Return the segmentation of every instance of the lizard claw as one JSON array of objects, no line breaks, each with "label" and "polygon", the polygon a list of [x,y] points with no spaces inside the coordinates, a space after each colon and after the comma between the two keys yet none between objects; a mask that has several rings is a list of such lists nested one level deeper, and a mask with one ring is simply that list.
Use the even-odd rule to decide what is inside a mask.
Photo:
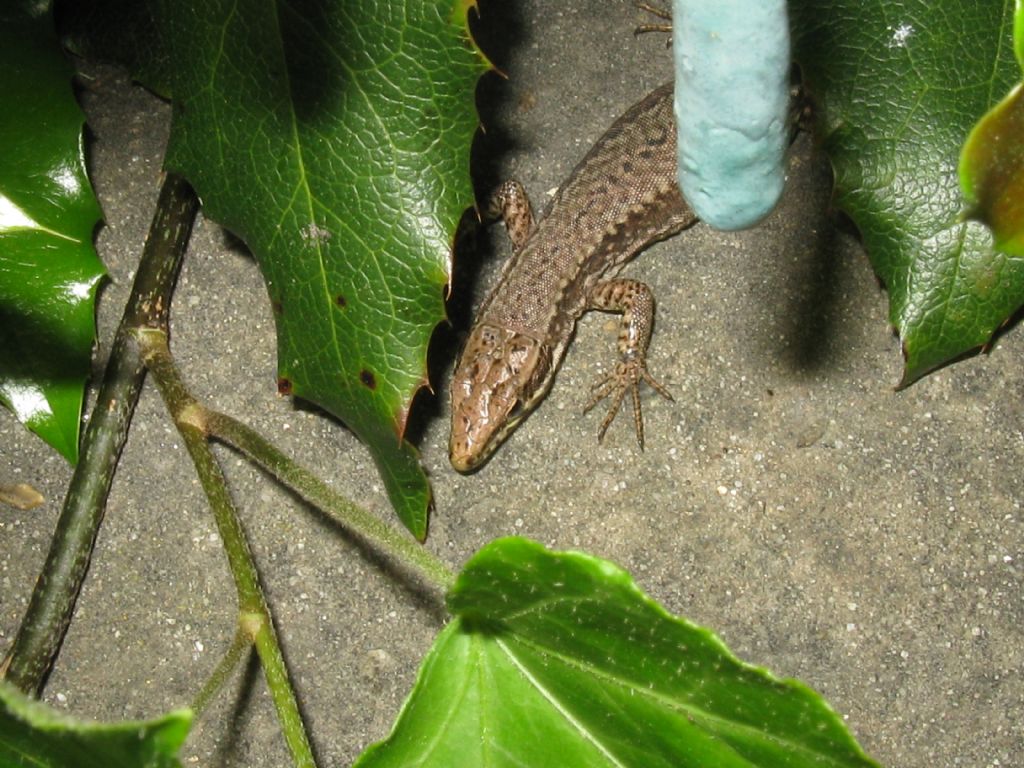
[{"label": "lizard claw", "polygon": [[[634,30],[634,35],[637,35],[649,32],[672,32],[672,13],[666,9],[651,4],[642,0],[634,0],[634,5],[641,10],[647,12],[660,19],[665,20],[661,23],[647,23],[638,25]],[[668,43],[671,44],[671,36]]]},{"label": "lizard claw", "polygon": [[611,405],[599,429],[598,440],[602,441],[606,431],[620,409],[627,391],[631,393],[636,434],[639,447],[643,451],[644,445],[643,423],[639,391],[639,385],[641,381],[648,383],[658,394],[670,401],[675,402],[669,391],[651,376],[642,360],[633,358],[618,363],[614,371],[603,378],[593,386],[591,398],[583,409],[584,414],[589,411],[602,400],[611,395]]}]

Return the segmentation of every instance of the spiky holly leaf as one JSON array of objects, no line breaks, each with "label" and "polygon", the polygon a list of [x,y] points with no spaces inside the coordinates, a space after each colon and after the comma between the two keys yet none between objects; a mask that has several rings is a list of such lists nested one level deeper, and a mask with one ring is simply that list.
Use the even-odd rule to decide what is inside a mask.
[{"label": "spiky holly leaf", "polygon": [[71,80],[73,73],[58,44],[48,3],[17,0],[0,9],[0,125],[0,399],[22,421],[70,461],[77,462],[79,429],[85,381],[89,374],[95,331],[95,303],[97,288],[105,273],[93,246],[93,232],[101,214],[85,172],[82,138],[83,116],[72,94]]},{"label": "spiky holly leaf", "polygon": [[487,65],[469,39],[465,18],[471,0],[380,2],[375,0],[317,3],[262,3],[249,0],[218,1],[198,4],[166,2],[163,9],[173,70],[174,116],[167,164],[192,181],[209,215],[239,235],[253,251],[263,272],[276,317],[280,390],[316,403],[343,420],[370,447],[399,517],[417,537],[425,536],[430,490],[415,449],[402,438],[414,393],[426,383],[426,349],[433,328],[444,318],[443,292],[449,280],[451,239],[459,217],[472,200],[468,149],[477,124],[473,95],[476,81]]},{"label": "spiky holly leaf", "polygon": [[958,186],[957,165],[960,149],[974,122],[1007,92],[1019,75],[1011,39],[1012,1],[963,3],[958,0],[795,0],[790,6],[794,30],[794,51],[816,105],[824,142],[835,168],[836,204],[848,213],[859,228],[872,263],[890,293],[890,319],[902,339],[906,361],[903,384],[988,341],[993,333],[1024,301],[1024,261],[994,247],[990,231],[978,222],[964,220],[965,201]]}]

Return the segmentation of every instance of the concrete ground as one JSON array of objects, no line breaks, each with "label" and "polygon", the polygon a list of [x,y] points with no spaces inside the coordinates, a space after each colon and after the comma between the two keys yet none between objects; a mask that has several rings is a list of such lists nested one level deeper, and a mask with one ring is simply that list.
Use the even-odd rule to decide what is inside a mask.
[{"label": "concrete ground", "polygon": [[[987,355],[971,357],[897,393],[901,354],[887,323],[887,301],[856,238],[829,211],[829,165],[805,137],[795,146],[786,196],[771,218],[755,230],[724,235],[700,226],[645,252],[626,272],[651,284],[659,303],[650,369],[675,393],[675,404],[645,395],[647,451],[637,452],[627,413],[596,443],[600,414],[579,414],[590,385],[613,360],[614,317],[587,316],[549,398],[480,473],[461,477],[446,462],[447,381],[461,326],[439,339],[437,398],[422,397],[422,453],[437,494],[428,547],[455,568],[497,535],[522,534],[555,548],[579,548],[617,561],[670,610],[715,629],[741,658],[805,681],[828,698],[870,754],[886,767],[1024,766],[1022,440],[1024,333],[1012,327]],[[142,396],[76,617],[44,697],[59,708],[96,718],[145,717],[190,701],[233,637],[233,591],[214,526],[187,457],[151,384]],[[365,746],[385,736],[443,619],[437,605],[408,584],[396,583],[339,532],[230,452],[219,450],[240,504],[322,765],[348,765]],[[540,204],[617,114],[670,75],[664,38],[630,33],[641,17],[628,2],[523,2],[501,26],[516,40],[500,58],[509,79],[485,84],[498,106],[484,110],[490,133],[484,151],[502,151],[499,164],[482,166],[487,179],[515,173]],[[196,229],[173,306],[173,350],[197,395],[250,423],[346,494],[386,518],[391,512],[367,452],[343,427],[313,410],[276,395],[273,320],[255,262],[217,225],[203,220]],[[99,307],[100,338],[108,344],[126,298],[158,190],[169,108],[111,69],[85,66],[82,96],[90,120],[92,176],[107,219],[97,245],[112,275]],[[45,493],[48,503],[29,513],[0,508],[0,652],[13,636],[43,559],[69,474],[68,466],[3,412],[0,416],[0,482],[29,481]],[[289,763],[263,683],[250,667],[199,723],[183,754],[185,766],[279,766]],[[479,299],[507,251],[498,231],[493,254],[470,266]]]}]

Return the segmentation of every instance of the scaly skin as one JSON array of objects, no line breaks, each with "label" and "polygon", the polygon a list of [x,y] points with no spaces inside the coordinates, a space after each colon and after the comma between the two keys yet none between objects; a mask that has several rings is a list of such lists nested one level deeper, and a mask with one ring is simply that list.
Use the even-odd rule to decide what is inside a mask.
[{"label": "scaly skin", "polygon": [[612,374],[599,382],[585,411],[605,397],[611,397],[611,407],[602,425],[599,438],[614,418],[627,392],[631,393],[638,443],[644,446],[638,383],[645,381],[670,400],[668,392],[647,372],[645,359],[653,321],[654,301],[648,286],[633,280],[610,279],[626,261],[654,242],[672,235],[697,221],[677,187],[672,82],[653,91],[619,118],[578,164],[536,225],[521,185],[509,181],[496,194],[495,207],[504,219],[515,249],[496,286],[483,304],[455,371],[452,389],[452,423],[449,453],[452,465],[461,472],[476,470],[547,393],[574,332],[577,319],[588,309],[623,312],[618,345],[621,358]]}]

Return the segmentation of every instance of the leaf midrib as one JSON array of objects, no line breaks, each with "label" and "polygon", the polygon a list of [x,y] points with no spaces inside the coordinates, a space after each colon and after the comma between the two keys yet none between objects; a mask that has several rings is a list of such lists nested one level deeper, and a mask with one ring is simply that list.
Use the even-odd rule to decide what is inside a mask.
[{"label": "leaf midrib", "polygon": [[[511,636],[517,641],[540,655],[554,659],[576,670],[630,691],[686,716],[710,733],[718,735],[728,732],[751,736],[750,740],[773,742],[793,751],[797,751],[826,765],[834,765],[840,768],[850,763],[835,761],[831,755],[821,753],[804,744],[770,734],[753,726],[739,723],[682,701],[665,695],[648,687],[646,683],[638,683],[627,678],[616,676],[599,667],[581,663],[578,659],[531,640],[518,633],[510,632]],[[497,643],[509,660],[540,693],[560,713],[567,711],[565,707],[556,703],[555,697],[526,671],[528,665],[517,657],[509,644],[498,639]],[[566,716],[567,720],[575,727],[580,734],[613,760],[608,748],[604,747],[598,738],[588,731],[572,717]],[[621,762],[613,761],[613,766],[622,766]],[[747,758],[737,753],[742,760]]]}]

